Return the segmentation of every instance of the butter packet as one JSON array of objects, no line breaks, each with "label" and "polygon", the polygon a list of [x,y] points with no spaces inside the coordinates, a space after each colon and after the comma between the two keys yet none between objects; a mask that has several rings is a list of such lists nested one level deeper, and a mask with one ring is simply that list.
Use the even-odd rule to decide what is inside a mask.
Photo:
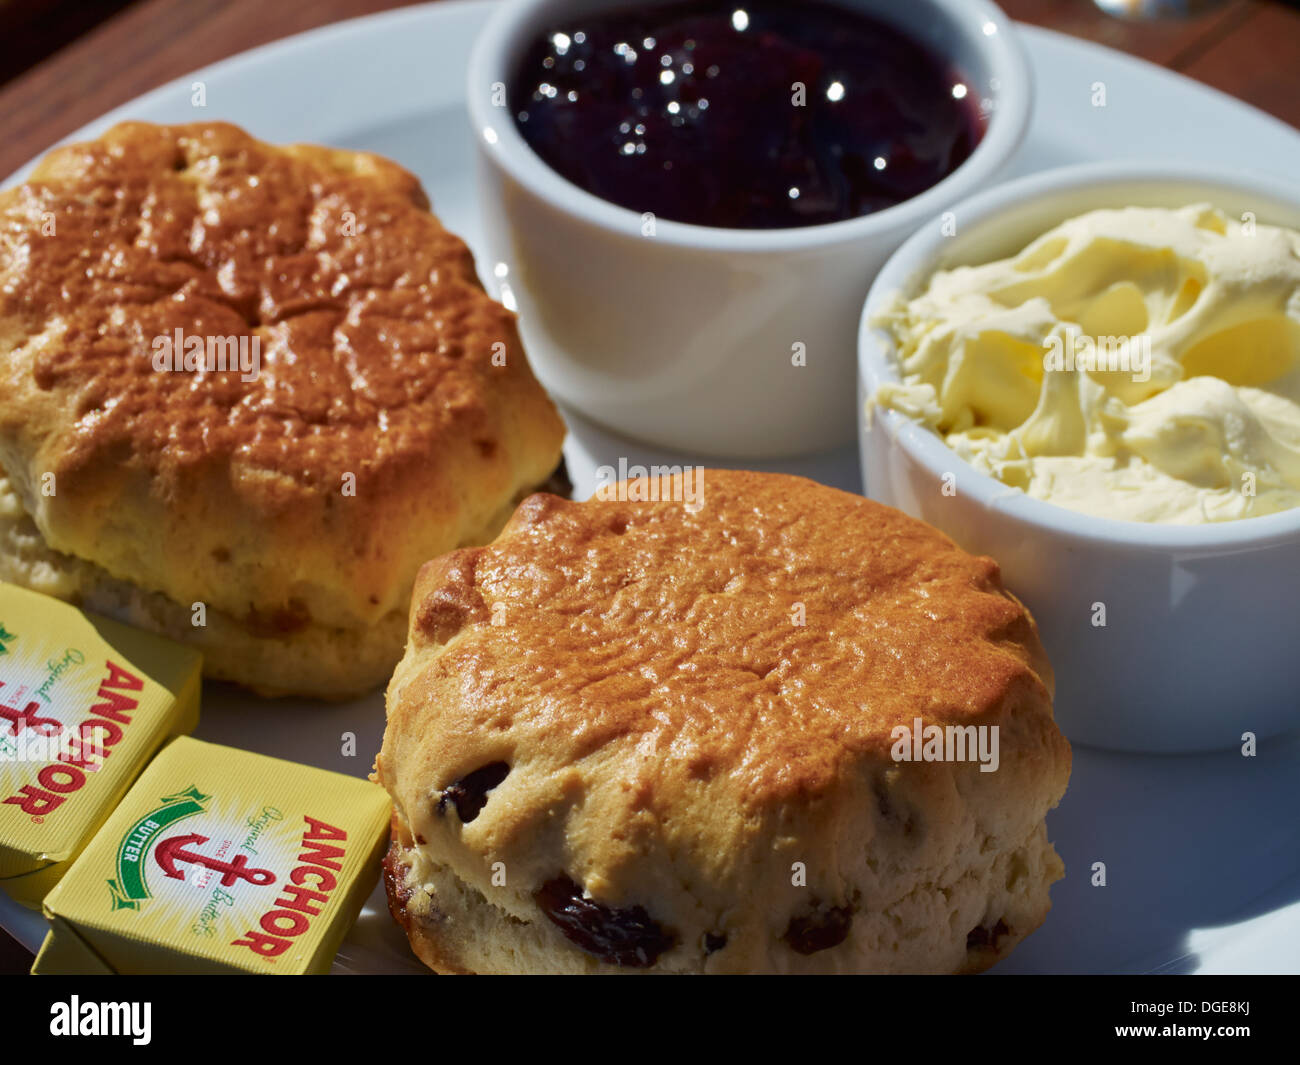
[{"label": "butter packet", "polygon": [[162,750],[43,905],[52,927],[31,971],[37,974],[128,973],[318,973],[325,972],[375,882],[388,835],[391,809],[387,792],[366,780],[182,737]]},{"label": "butter packet", "polygon": [[0,582],[0,888],[22,903],[36,908],[107,818],[154,753],[171,737],[193,730],[198,721],[202,655],[179,644],[81,611],[59,600]]}]

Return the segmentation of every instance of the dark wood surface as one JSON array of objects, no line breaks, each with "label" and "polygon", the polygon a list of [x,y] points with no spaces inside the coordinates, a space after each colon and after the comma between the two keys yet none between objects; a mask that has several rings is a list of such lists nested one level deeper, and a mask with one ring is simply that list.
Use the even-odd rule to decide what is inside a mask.
[{"label": "dark wood surface", "polygon": [[38,65],[71,42],[85,35],[98,25],[132,4],[136,0],[78,0],[71,2],[44,0],[0,0],[0,86]]},{"label": "dark wood surface", "polygon": [[[409,5],[417,0],[140,0],[0,88],[0,175],[8,175],[55,142],[105,112],[157,86],[213,62],[279,38],[342,19]],[[1230,0],[1200,16],[1183,20],[1129,21],[1107,17],[1087,0],[1001,0],[1005,10],[1016,19],[1098,42],[1187,74],[1300,127],[1300,11],[1272,0]],[[0,973],[24,972],[31,956],[0,932]],[[0,37],[4,36],[5,3],[0,2]]]}]

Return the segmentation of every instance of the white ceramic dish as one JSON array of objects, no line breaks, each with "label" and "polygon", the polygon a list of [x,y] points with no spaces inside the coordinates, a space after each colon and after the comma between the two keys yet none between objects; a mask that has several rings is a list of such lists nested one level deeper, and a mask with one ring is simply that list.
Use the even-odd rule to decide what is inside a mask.
[{"label": "white ceramic dish", "polygon": [[[1071,786],[1061,807],[1048,816],[1049,831],[1067,866],[1067,878],[1053,888],[1054,909],[1045,924],[994,971],[1017,973],[1123,971],[1296,972],[1300,966],[1300,735],[1262,744],[1259,757],[1247,760],[1232,754],[1167,757],[1123,755],[1076,748]],[[333,26],[274,44],[181,79],[102,118],[75,136],[93,136],[124,117],[169,122],[225,117],[272,141],[314,141],[376,151],[397,159],[420,176],[445,222],[477,250],[486,275],[472,139],[465,113],[466,56],[493,5],[447,1]],[[1300,173],[1300,134],[1227,97],[1128,57],[1055,34],[1021,26],[1038,86],[1035,118],[1011,170],[1022,173],[1089,158],[1148,155],[1191,161],[1233,158],[1244,168]],[[382,695],[340,705],[263,701],[218,684],[205,689],[199,737],[362,776],[368,772],[385,724]],[[421,972],[376,890],[336,958],[336,972]],[[571,433],[565,452],[579,495],[591,492],[600,463],[698,461],[708,456],[651,450],[599,429],[567,410]],[[855,445],[807,459],[758,464],[759,468],[798,473],[853,492],[861,486]],[[33,949],[44,935],[44,920],[0,895],[0,924]],[[209,108],[197,111],[190,105],[193,81],[206,82]],[[1092,887],[1091,865],[1105,860],[1111,887]],[[1092,84],[1105,82],[1111,107],[1091,107]],[[342,754],[344,732],[356,736],[356,756]]]},{"label": "white ceramic dish", "polygon": [[[1300,726],[1300,596],[1300,510],[1221,524],[1181,527],[1099,518],[1037,500],[969,467],[938,436],[894,410],[867,411],[861,402],[861,442],[864,481],[868,495],[925,519],[971,550],[997,558],[1007,584],[1033,611],[1056,673],[1056,717],[1071,741],[1133,751],[1178,752],[1239,747],[1248,732],[1264,738]],[[860,400],[866,400],[882,382],[899,380],[893,342],[870,322],[897,295],[914,296],[936,270],[1006,258],[1052,227],[1087,210],[1130,205],[1172,207],[1210,201],[1235,219],[1250,211],[1260,223],[1300,227],[1300,190],[1283,181],[1194,166],[1105,162],[1043,172],[1008,183],[956,205],[957,236],[926,226],[905,243],[879,273],[865,305],[860,336]],[[957,469],[955,494],[941,492],[941,478]],[[1097,603],[1105,606],[1105,627],[1096,626]]]},{"label": "white ceramic dish", "polygon": [[[522,336],[539,378],[552,394],[618,432],[659,445],[748,458],[804,454],[847,443],[853,437],[853,358],[858,314],[873,272],[915,227],[986,184],[1003,167],[1021,142],[1031,109],[1031,78],[1018,37],[1001,11],[985,0],[915,0],[903,5],[880,0],[840,0],[891,22],[954,64],[989,111],[988,130],[970,158],[943,180],[917,197],[868,216],[827,225],[779,230],[723,229],[656,220],[649,236],[641,214],[598,198],[565,180],[532,152],[494,90],[511,79],[518,56],[542,33],[574,14],[627,5],[627,0],[523,0],[503,5],[478,39],[469,64],[468,97],[480,155],[485,215],[485,241],[498,293],[508,288],[520,311]],[[806,365],[791,364],[797,344],[804,345]]]}]

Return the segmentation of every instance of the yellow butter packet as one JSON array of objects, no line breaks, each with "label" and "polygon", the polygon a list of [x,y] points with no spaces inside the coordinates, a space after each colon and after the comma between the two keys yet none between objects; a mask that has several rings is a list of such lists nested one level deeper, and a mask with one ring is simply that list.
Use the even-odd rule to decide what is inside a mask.
[{"label": "yellow butter packet", "polygon": [[179,644],[81,611],[59,600],[0,582],[0,887],[21,902],[35,907],[64,873],[160,746],[173,736],[193,730],[198,721],[202,655]]},{"label": "yellow butter packet", "polygon": [[39,974],[110,972],[122,973],[241,972],[292,974],[325,972],[374,884],[387,838],[392,808],[385,790],[366,780],[183,737],[161,751],[43,905],[52,927],[32,971]]}]

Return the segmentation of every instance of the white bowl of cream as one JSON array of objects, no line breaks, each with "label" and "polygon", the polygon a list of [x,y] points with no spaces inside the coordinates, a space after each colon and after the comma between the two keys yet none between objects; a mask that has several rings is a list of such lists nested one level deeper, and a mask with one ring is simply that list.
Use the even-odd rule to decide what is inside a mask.
[{"label": "white bowl of cream", "polygon": [[1300,233],[1300,198],[1283,182],[1201,168],[1120,162],[1074,167],[1033,175],[970,198],[914,235],[887,263],[871,289],[860,326],[860,433],[866,494],[925,519],[968,549],[996,558],[1008,585],[1033,611],[1057,674],[1057,719],[1072,741],[1142,751],[1188,751],[1240,746],[1300,725]]}]

